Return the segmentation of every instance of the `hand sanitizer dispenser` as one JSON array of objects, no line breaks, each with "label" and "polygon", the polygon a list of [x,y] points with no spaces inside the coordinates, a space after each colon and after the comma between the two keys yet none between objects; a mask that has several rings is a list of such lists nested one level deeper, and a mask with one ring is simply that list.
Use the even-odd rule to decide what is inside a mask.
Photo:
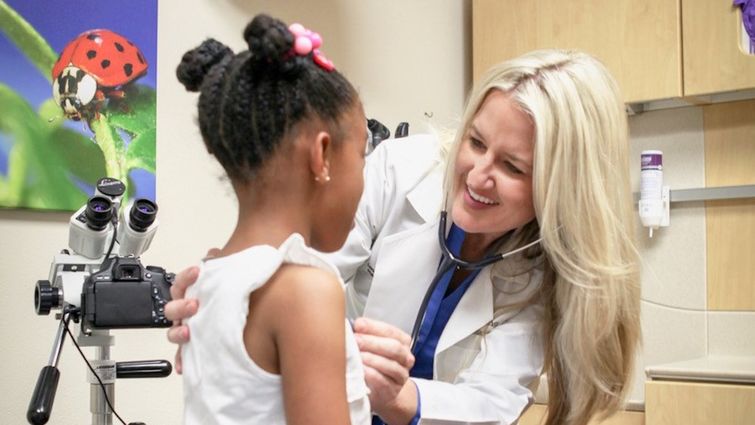
[{"label": "hand sanitizer dispenser", "polygon": [[649,235],[652,239],[654,229],[661,227],[665,227],[669,225],[669,187],[663,185],[663,168],[662,151],[656,150],[646,150],[641,152],[641,185],[639,207],[639,213],[642,225],[649,228]]}]

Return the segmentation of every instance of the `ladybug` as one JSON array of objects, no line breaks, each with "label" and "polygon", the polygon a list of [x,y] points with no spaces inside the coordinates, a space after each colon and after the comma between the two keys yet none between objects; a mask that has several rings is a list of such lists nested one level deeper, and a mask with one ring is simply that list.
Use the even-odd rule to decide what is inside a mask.
[{"label": "ladybug", "polygon": [[78,121],[84,118],[88,119],[96,115],[98,110],[106,99],[124,97],[123,86],[146,74],[148,65],[141,51],[130,41],[121,35],[106,29],[97,29],[84,32],[68,43],[53,67],[52,74],[53,95],[55,102],[61,106],[66,117]]}]

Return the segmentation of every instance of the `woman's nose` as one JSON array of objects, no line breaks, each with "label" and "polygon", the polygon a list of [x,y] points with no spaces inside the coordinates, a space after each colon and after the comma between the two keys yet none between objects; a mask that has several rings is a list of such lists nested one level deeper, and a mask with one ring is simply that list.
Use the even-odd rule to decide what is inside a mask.
[{"label": "woman's nose", "polygon": [[469,171],[468,184],[474,188],[479,189],[490,189],[495,185],[492,176],[492,162],[482,157],[475,162],[473,168]]}]

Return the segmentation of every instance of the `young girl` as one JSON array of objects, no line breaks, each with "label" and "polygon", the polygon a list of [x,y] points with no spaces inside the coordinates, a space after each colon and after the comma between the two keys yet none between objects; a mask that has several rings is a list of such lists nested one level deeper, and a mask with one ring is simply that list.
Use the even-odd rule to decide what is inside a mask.
[{"label": "young girl", "polygon": [[182,348],[186,424],[368,424],[370,408],[358,349],[345,317],[343,288],[337,270],[318,251],[329,252],[340,248],[348,235],[363,187],[366,121],[356,90],[319,51],[321,37],[297,24],[288,27],[277,19],[258,14],[243,32],[250,49],[236,54],[220,42],[210,39],[185,54],[177,70],[178,79],[191,91],[199,91],[198,120],[205,146],[224,168],[238,198],[238,223],[220,255],[201,264],[199,279],[191,290],[203,308],[187,322],[193,339]]}]

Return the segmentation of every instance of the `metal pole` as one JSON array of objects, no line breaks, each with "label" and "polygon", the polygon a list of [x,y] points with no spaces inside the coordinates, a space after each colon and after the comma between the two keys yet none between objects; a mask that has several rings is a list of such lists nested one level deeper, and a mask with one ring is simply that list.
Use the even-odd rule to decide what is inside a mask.
[{"label": "metal pole", "polygon": [[[110,347],[113,343],[113,339],[108,330],[101,331],[95,330],[91,335],[79,334],[79,341],[85,346],[91,346],[95,347],[96,359],[90,361],[92,367],[96,372],[103,384],[109,400],[112,405],[115,405],[114,390],[114,385],[116,377],[116,363],[110,359]],[[113,415],[112,411],[108,405],[103,390],[94,374],[88,371],[88,380],[90,384],[90,411],[92,415],[92,425],[113,425]]]}]

